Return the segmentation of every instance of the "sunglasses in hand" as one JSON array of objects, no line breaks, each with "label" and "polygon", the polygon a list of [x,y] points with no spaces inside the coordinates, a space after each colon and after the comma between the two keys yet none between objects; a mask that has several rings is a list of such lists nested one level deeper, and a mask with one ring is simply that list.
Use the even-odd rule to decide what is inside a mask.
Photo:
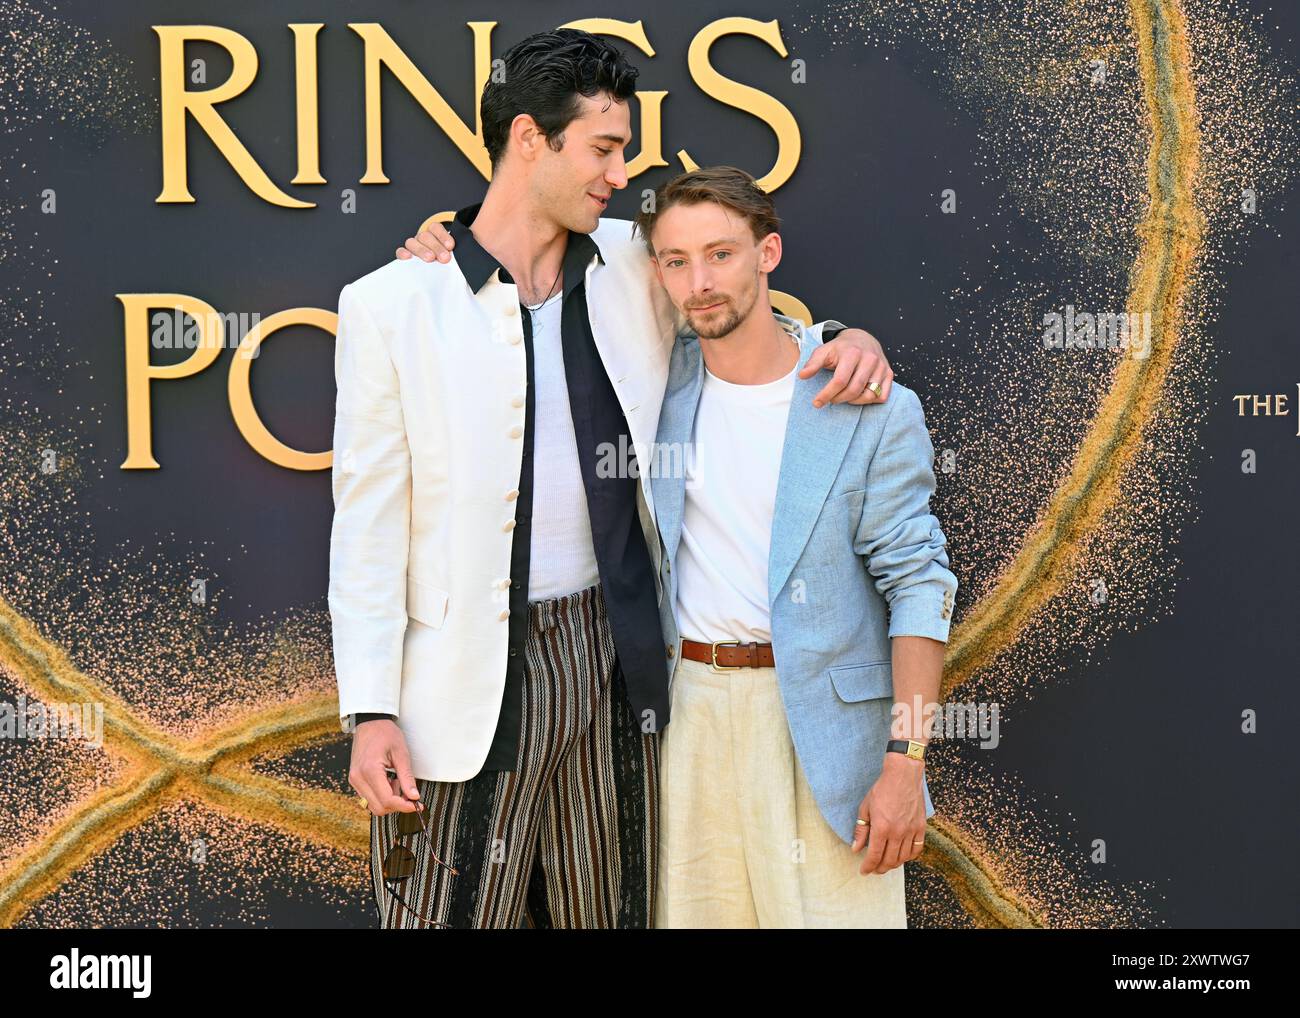
[{"label": "sunglasses in hand", "polygon": [[[400,842],[403,837],[423,833],[429,841],[429,830],[423,802],[418,802],[414,812],[401,812],[397,814],[397,835],[395,843],[391,846],[383,858],[382,869],[385,885],[393,896],[414,915],[436,927],[450,928],[449,924],[440,922],[412,907],[397,888],[416,872],[416,858],[411,849]],[[441,860],[432,850],[430,841],[430,857],[435,864],[446,869],[453,875],[458,875],[458,870]]]}]

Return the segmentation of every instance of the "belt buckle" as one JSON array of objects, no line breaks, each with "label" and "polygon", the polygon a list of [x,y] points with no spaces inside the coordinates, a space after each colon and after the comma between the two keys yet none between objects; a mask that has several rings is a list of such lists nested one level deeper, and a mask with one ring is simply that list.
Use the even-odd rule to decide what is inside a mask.
[{"label": "belt buckle", "polygon": [[716,672],[724,672],[737,670],[741,670],[742,666],[722,666],[717,663],[717,650],[719,646],[726,645],[738,645],[740,641],[736,639],[730,640],[713,641],[711,645],[711,658],[710,667]]}]

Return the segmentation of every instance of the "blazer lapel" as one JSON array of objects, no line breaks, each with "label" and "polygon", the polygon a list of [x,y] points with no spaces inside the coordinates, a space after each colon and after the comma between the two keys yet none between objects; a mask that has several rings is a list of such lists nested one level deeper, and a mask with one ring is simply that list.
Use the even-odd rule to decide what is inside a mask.
[{"label": "blazer lapel", "polygon": [[[654,292],[663,290],[647,273],[652,271],[644,255],[631,260],[602,231],[610,228],[607,224],[597,229],[598,239],[610,246],[610,262],[593,259],[586,269],[586,292],[590,324],[597,351],[624,413],[639,465],[652,451],[668,367],[667,346],[672,342],[671,317],[663,306],[672,307],[665,293],[661,300]],[[647,471],[642,470],[638,477],[652,526],[658,515]]]},{"label": "blazer lapel", "polygon": [[652,459],[654,466],[651,482],[660,531],[668,560],[673,561],[680,540],[684,508],[685,477],[683,473],[701,393],[703,377],[702,356],[698,338],[691,335],[680,338],[674,345],[669,367],[667,386],[659,418],[656,454]]},{"label": "blazer lapel", "polygon": [[[861,406],[833,404],[817,409],[812,406],[813,397],[826,384],[827,374],[820,372],[808,379],[796,378],[787,424],[779,475],[769,556],[769,602],[772,606],[808,542],[831,486],[839,471],[861,414]],[[799,369],[803,367],[818,343],[801,328]]]}]

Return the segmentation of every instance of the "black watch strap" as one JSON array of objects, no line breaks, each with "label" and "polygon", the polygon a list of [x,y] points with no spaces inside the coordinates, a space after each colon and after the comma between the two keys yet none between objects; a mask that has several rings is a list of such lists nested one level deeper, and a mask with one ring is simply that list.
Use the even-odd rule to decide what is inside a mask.
[{"label": "black watch strap", "polygon": [[923,760],[925,752],[925,745],[920,743],[915,743],[917,748],[914,752],[912,748],[913,744],[910,740],[896,739],[892,739],[887,742],[886,749],[887,752],[898,752],[911,758]]}]

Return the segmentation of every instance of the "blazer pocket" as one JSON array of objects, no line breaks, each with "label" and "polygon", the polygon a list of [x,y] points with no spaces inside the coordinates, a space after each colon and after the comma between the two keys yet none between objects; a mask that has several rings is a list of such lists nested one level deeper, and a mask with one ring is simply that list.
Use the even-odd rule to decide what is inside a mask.
[{"label": "blazer pocket", "polygon": [[409,617],[433,628],[440,628],[444,620],[448,597],[447,592],[435,586],[408,576],[407,585],[407,613]]},{"label": "blazer pocket", "polygon": [[836,666],[829,669],[829,676],[837,697],[846,702],[856,702],[871,699],[893,696],[892,671],[892,660],[883,660],[870,663]]}]

